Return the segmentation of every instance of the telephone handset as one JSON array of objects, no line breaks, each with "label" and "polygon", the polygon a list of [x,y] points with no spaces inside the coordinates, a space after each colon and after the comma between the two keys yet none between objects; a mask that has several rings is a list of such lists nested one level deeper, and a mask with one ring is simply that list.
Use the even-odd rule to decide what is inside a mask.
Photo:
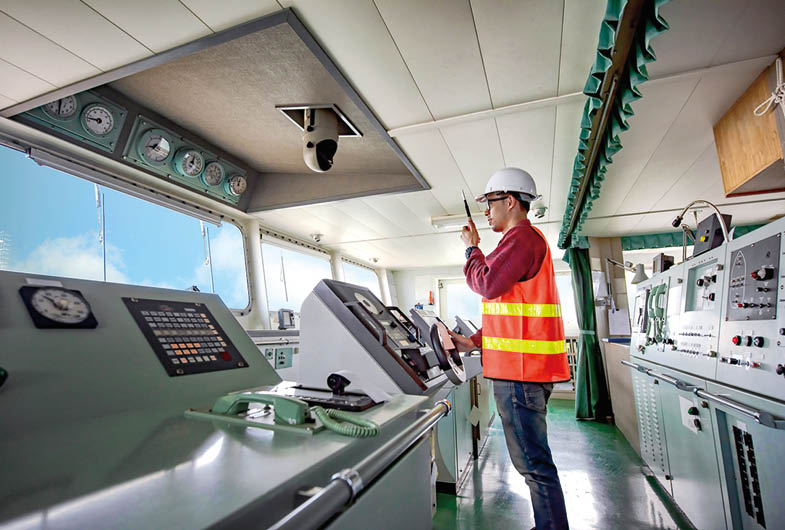
[{"label": "telephone handset", "polygon": [[[319,406],[310,407],[306,402],[297,398],[272,392],[246,392],[226,395],[218,398],[209,413],[201,413],[197,411],[186,411],[186,416],[204,419],[216,419],[231,418],[233,423],[239,423],[247,426],[265,428],[273,428],[268,425],[253,422],[237,416],[248,411],[248,404],[257,403],[273,406],[274,411],[274,423],[283,426],[299,426],[316,423],[314,418],[318,419],[325,428],[346,436],[361,438],[376,436],[379,432],[379,428],[377,424],[369,420],[360,418],[349,412],[331,409],[325,409]],[[308,432],[314,432],[309,427]]]},{"label": "telephone handset", "polygon": [[235,415],[247,412],[249,403],[259,403],[272,406],[274,410],[274,422],[280,424],[298,425],[313,420],[310,413],[310,407],[305,401],[292,397],[270,392],[251,393],[229,394],[218,398],[211,410],[214,414]]},{"label": "telephone handset", "polygon": [[457,385],[466,382],[466,376],[462,360],[449,334],[445,324],[440,321],[431,325],[430,332],[430,339],[439,364],[450,381]]}]

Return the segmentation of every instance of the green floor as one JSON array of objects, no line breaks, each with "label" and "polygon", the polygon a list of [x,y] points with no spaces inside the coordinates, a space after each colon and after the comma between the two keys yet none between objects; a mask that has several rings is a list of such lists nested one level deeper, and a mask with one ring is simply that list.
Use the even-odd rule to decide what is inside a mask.
[{"label": "green floor", "polygon": [[[550,445],[564,491],[570,525],[573,530],[691,528],[668,503],[662,500],[648,478],[641,473],[642,461],[615,426],[574,420],[573,401],[553,400],[549,403],[548,424]],[[528,487],[510,462],[501,425],[497,417],[490,430],[487,444],[457,497],[439,493],[433,529],[476,529],[487,528],[497,530],[519,528],[528,529],[534,526]]]}]

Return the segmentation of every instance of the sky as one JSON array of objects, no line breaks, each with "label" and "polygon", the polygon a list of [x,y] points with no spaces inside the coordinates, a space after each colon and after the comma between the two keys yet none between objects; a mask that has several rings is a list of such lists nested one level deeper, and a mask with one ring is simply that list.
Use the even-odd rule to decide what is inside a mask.
[{"label": "sky", "polygon": [[[0,181],[4,189],[0,197],[0,230],[3,234],[3,260],[8,270],[99,280],[103,279],[103,261],[99,235],[99,221],[94,183],[36,164],[22,153],[0,146]],[[104,201],[107,257],[107,281],[179,289],[186,289],[195,284],[201,291],[211,292],[210,275],[199,220],[101,186]],[[242,235],[237,227],[225,221],[219,228],[205,223],[209,232],[215,290],[229,307],[239,309],[247,307],[248,295]]]}]

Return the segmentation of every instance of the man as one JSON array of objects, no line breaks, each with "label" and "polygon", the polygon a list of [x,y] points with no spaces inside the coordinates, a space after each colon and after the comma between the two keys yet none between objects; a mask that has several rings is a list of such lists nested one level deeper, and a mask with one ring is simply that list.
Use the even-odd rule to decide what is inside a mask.
[{"label": "man", "polygon": [[530,488],[536,530],[568,529],[563,492],[547,441],[546,406],[555,382],[570,380],[559,300],[550,251],[544,236],[527,218],[530,202],[538,198],[533,177],[519,168],[504,168],[494,173],[489,180],[484,194],[475,200],[487,204],[485,214],[493,231],[504,233],[498,247],[486,257],[477,246],[480,238],[472,219],[462,230],[461,237],[467,247],[464,271],[469,287],[482,296],[482,328],[470,339],[451,332],[459,352],[482,347],[483,376],[492,380],[497,408],[500,415],[511,460]]}]

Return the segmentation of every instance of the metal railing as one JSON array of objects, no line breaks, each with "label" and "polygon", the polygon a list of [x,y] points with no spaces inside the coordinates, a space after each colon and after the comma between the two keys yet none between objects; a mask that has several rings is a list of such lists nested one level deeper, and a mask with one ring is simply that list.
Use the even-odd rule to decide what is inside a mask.
[{"label": "metal railing", "polygon": [[330,482],[316,494],[269,528],[268,530],[307,530],[320,528],[335,515],[352,503],[359,493],[424,435],[444,416],[451,410],[451,404],[446,400],[438,401],[436,406],[413,424],[365,458],[352,468],[345,469],[333,475]]}]

